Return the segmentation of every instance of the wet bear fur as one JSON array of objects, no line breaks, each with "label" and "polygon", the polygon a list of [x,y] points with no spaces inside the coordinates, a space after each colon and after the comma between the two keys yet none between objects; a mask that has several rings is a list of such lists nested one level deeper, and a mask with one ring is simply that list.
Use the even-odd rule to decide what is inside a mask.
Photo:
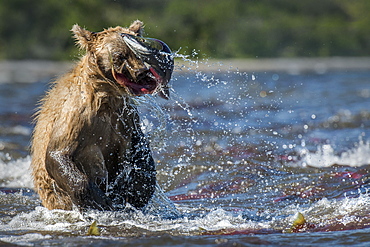
[{"label": "wet bear fur", "polygon": [[127,88],[123,87],[115,82],[112,68],[119,68],[123,62],[129,65],[131,77],[140,76],[140,72],[143,67],[143,62],[122,42],[122,32],[135,36],[141,36],[143,24],[139,21],[135,21],[129,28],[115,27],[96,33],[84,29],[77,25],[73,25],[72,31],[79,47],[87,52],[69,73],[56,80],[42,101],[35,117],[35,128],[33,134],[31,150],[32,158],[32,172],[35,188],[41,199],[44,206],[49,209],[71,210],[76,206],[80,209],[121,210],[127,202],[139,209],[146,205],[154,193],[156,181],[156,172],[148,141],[140,127],[140,120]]}]

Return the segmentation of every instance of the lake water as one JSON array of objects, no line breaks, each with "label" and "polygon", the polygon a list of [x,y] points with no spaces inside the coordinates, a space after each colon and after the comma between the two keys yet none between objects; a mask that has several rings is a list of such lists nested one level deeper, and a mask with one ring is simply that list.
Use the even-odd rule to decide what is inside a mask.
[{"label": "lake water", "polygon": [[[205,71],[183,67],[177,68],[172,81],[172,99],[168,101],[149,96],[138,99],[144,130],[151,135],[152,147],[157,164],[159,183],[178,210],[180,217],[144,213],[131,210],[127,212],[103,212],[89,211],[85,213],[74,211],[48,210],[41,206],[39,198],[34,192],[29,170],[30,160],[28,149],[32,127],[31,118],[37,102],[48,87],[48,79],[24,83],[10,81],[0,84],[0,245],[7,243],[29,246],[50,245],[78,246],[83,245],[106,246],[116,245],[123,246],[275,246],[317,246],[368,246],[370,242],[370,127],[370,70],[321,70],[302,72],[221,70],[216,66],[214,70],[209,68]],[[291,228],[298,213],[303,214],[307,222],[302,229]],[[97,222],[101,236],[85,236],[93,220]]]}]

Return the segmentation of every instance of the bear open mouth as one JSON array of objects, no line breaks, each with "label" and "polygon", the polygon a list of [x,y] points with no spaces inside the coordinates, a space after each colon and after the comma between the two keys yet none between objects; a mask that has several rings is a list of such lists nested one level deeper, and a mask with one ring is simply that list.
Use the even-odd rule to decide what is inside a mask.
[{"label": "bear open mouth", "polygon": [[112,67],[112,72],[113,76],[117,83],[125,87],[129,90],[132,95],[139,96],[145,94],[153,94],[163,81],[163,78],[156,72],[154,68],[150,67],[149,70],[146,71],[140,74],[140,75],[136,81],[135,81],[129,78],[131,77],[125,75],[125,73],[120,73],[116,72]]},{"label": "bear open mouth", "polygon": [[[127,67],[123,64],[120,73],[113,71],[113,75],[116,81],[130,90],[131,93],[135,95],[150,94],[158,92],[159,96],[165,99],[169,99],[169,90],[167,85],[171,77],[174,66],[174,60],[169,47],[161,40],[150,38],[145,38],[140,36],[136,36],[125,33],[122,33],[121,35],[125,44],[135,56],[138,59],[145,65],[145,72],[140,72],[139,76],[135,75],[134,79],[130,80],[131,77],[126,76],[125,71],[128,70],[132,72],[133,68],[127,65]],[[127,73],[133,76],[134,73]]]}]

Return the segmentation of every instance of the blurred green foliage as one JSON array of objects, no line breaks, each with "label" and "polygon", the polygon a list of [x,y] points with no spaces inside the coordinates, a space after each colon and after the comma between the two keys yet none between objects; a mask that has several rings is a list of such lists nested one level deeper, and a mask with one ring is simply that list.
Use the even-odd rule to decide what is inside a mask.
[{"label": "blurred green foliage", "polygon": [[62,60],[74,58],[79,52],[75,46],[69,30],[75,22],[92,31],[99,31],[106,27],[119,25],[128,26],[133,20],[140,19],[145,23],[147,36],[163,39],[174,50],[179,50],[183,54],[191,54],[194,50],[202,57],[223,58],[321,56],[370,56],[370,0],[364,0],[0,0],[0,59],[45,59]]}]

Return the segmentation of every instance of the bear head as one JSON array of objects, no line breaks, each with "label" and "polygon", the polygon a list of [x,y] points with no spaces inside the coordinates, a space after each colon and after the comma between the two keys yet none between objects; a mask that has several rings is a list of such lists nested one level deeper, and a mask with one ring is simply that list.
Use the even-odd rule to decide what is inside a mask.
[{"label": "bear head", "polygon": [[125,89],[124,91],[131,96],[139,96],[145,94],[150,94],[157,93],[163,98],[168,99],[169,95],[169,90],[167,85],[171,77],[174,66],[173,56],[169,47],[163,41],[156,39],[143,37],[143,23],[140,21],[134,21],[129,28],[124,28],[119,26],[106,29],[100,32],[92,32],[85,29],[76,24],[73,26],[72,31],[80,48],[86,50],[91,66],[96,66],[98,73],[106,79]]}]

